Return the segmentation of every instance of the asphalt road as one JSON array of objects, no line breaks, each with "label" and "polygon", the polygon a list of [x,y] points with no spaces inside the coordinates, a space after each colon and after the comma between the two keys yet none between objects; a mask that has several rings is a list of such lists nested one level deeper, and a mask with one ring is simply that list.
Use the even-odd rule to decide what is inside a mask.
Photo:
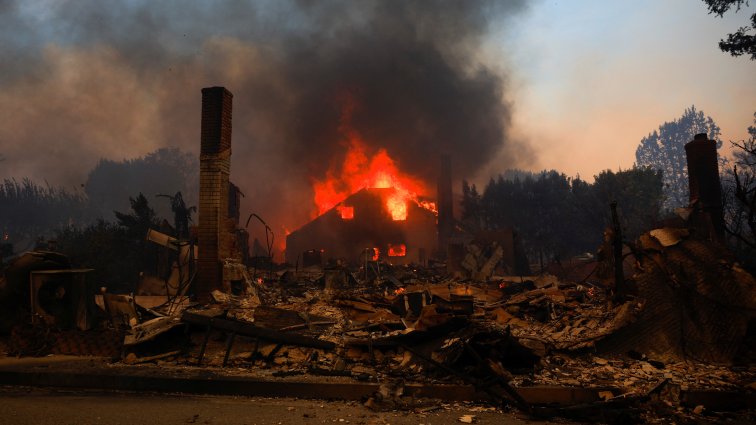
[{"label": "asphalt road", "polygon": [[423,413],[397,411],[375,412],[356,402],[350,402],[271,398],[121,393],[111,393],[55,390],[12,387],[0,387],[0,425],[68,425],[109,424],[116,425],[161,424],[245,425],[260,424],[351,424],[370,425],[389,424],[396,425],[413,424],[435,425],[464,423],[458,419],[464,415],[474,415],[473,424],[546,424],[550,422],[529,421],[509,412],[502,412],[489,408],[464,404],[446,405],[439,409]]}]

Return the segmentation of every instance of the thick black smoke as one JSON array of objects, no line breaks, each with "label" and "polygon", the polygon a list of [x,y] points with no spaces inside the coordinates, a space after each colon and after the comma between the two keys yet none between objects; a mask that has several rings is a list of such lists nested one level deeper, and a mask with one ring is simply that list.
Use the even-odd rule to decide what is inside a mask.
[{"label": "thick black smoke", "polygon": [[226,2],[76,1],[34,2],[0,0],[0,53],[5,57],[0,74],[0,152],[4,157],[0,176],[43,178],[52,184],[79,185],[101,157],[118,160],[142,155],[168,145],[198,153],[200,88],[220,84],[234,93],[234,117],[232,178],[246,194],[244,208],[272,218],[273,225],[293,228],[305,222],[312,212],[310,180],[324,175],[329,166],[343,155],[342,135],[338,132],[342,98],[349,94],[357,104],[352,123],[372,148],[385,147],[403,170],[432,183],[440,152],[451,153],[456,176],[470,176],[503,150],[513,160],[500,168],[514,166],[527,154],[527,148],[507,139],[511,108],[505,100],[506,80],[500,71],[486,66],[480,46],[491,25],[505,25],[523,11],[525,1],[406,1],[290,1]]}]

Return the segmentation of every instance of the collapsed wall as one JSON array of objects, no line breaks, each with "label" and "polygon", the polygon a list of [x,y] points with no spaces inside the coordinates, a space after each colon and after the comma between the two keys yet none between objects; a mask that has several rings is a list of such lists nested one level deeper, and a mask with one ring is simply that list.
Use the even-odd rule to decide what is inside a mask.
[{"label": "collapsed wall", "polygon": [[738,265],[724,243],[724,224],[716,146],[716,142],[708,139],[707,134],[697,134],[692,141],[685,145],[689,177],[690,203],[687,209],[687,228],[658,228],[640,237],[632,253],[635,274],[628,279],[633,288],[642,311],[636,321],[600,343],[597,347],[603,351],[621,353],[631,350],[647,353],[661,359],[686,360],[691,359],[708,362],[730,363],[741,348],[756,310],[756,279]]}]

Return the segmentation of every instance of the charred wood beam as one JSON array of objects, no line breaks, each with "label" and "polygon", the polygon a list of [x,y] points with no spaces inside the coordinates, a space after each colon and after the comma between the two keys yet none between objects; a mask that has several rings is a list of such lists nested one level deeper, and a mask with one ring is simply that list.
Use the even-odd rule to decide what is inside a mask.
[{"label": "charred wood beam", "polygon": [[460,378],[467,383],[473,385],[478,389],[483,391],[495,400],[505,402],[510,398],[518,408],[525,412],[532,413],[532,407],[519,395],[515,389],[502,379],[497,380],[497,383],[503,387],[509,397],[504,397],[499,393],[495,391],[491,388],[491,383],[484,382],[478,379],[456,370],[441,363],[406,345],[399,346],[429,364],[444,371]]},{"label": "charred wood beam", "polygon": [[182,317],[182,321],[189,324],[201,326],[232,333],[243,336],[261,339],[282,344],[293,345],[330,350],[335,348],[335,343],[329,341],[325,341],[301,335],[289,333],[283,333],[275,330],[264,328],[248,323],[227,319],[213,318],[189,312],[185,312]]},{"label": "charred wood beam", "polygon": [[624,280],[623,265],[623,258],[622,254],[623,248],[621,227],[618,216],[617,209],[617,202],[613,200],[610,204],[612,217],[613,229],[613,239],[612,243],[613,249],[615,286],[614,287],[615,292],[614,297],[615,301],[619,302],[623,302],[626,294],[626,289]]},{"label": "charred wood beam", "polygon": [[519,408],[527,412],[531,412],[531,407],[513,387],[508,383],[506,379],[498,374],[490,367],[488,362],[484,361],[483,359],[471,345],[466,343],[465,346],[465,350],[475,359],[479,366],[481,368],[489,374],[492,378],[490,384],[484,389],[488,392],[489,387],[497,383],[504,389],[511,399],[515,401]]},{"label": "charred wood beam", "polygon": [[336,324],[338,322],[332,321],[320,321],[312,322],[289,326],[278,329],[281,332],[300,330],[311,328],[317,326],[323,326]]},{"label": "charred wood beam", "polygon": [[[345,344],[349,346],[370,347],[394,347],[408,344],[413,345],[419,344],[433,338],[444,335],[462,328],[470,322],[464,318],[458,317],[452,317],[448,322],[422,331],[415,331],[405,334],[401,334],[378,338],[344,338]],[[386,331],[392,331],[387,328]]]},{"label": "charred wood beam", "polygon": [[228,335],[226,343],[224,359],[223,360],[223,367],[227,366],[231,350],[236,336],[236,332],[233,332]]}]

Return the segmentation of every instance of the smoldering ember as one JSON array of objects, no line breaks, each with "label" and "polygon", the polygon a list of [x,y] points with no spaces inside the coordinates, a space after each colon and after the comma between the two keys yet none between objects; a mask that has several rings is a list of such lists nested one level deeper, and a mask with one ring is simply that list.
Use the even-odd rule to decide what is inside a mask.
[{"label": "smoldering ember", "polygon": [[[413,38],[401,54],[401,21],[395,39],[378,32],[373,59],[346,64],[358,49],[339,50],[335,41],[323,41],[324,58],[313,58],[301,48],[288,47],[314,62],[312,82],[302,78],[307,62],[270,65],[292,92],[289,106],[273,102],[270,118],[292,109],[291,133],[311,133],[310,145],[290,144],[283,149],[296,158],[279,169],[256,158],[232,130],[257,118],[238,113],[249,102],[231,86],[182,86],[194,95],[192,105],[155,113],[180,114],[192,108],[199,112],[190,156],[179,149],[161,149],[140,159],[117,162],[103,158],[79,191],[7,178],[0,190],[0,382],[4,389],[38,387],[142,393],[205,394],[346,401],[368,413],[340,422],[389,423],[398,411],[419,422],[556,421],[568,423],[753,423],[756,417],[756,124],[749,128],[750,139],[731,143],[732,155],[723,157],[718,126],[695,107],[641,140],[632,169],[602,172],[591,182],[556,172],[524,172],[534,155],[524,143],[499,140],[511,127],[511,105],[499,99],[505,80],[482,72],[474,78],[446,65],[480,36],[472,29],[456,45],[442,29],[423,27],[431,47]],[[488,159],[503,152],[522,169],[496,170],[482,191],[472,182]],[[124,188],[138,189],[121,199],[114,221],[97,214],[114,209],[109,199]],[[429,11],[408,1],[404,16],[418,26]],[[327,421],[325,416],[297,413],[298,419],[283,415],[276,423]],[[407,138],[390,122],[409,115]],[[265,98],[274,79],[266,74],[257,88]],[[310,184],[306,191],[285,189],[303,177]],[[371,25],[393,28],[389,13]],[[248,169],[264,170],[268,177],[250,180]],[[330,93],[326,106],[316,107],[321,91]],[[711,12],[723,15],[716,2],[706,1]],[[454,142],[469,130],[470,145]],[[204,419],[187,411],[189,424]],[[12,411],[12,423],[29,423]],[[442,106],[459,100],[461,109]],[[376,64],[397,60],[385,70]],[[436,50],[441,40],[453,48]],[[231,163],[239,151],[244,161]]]}]

